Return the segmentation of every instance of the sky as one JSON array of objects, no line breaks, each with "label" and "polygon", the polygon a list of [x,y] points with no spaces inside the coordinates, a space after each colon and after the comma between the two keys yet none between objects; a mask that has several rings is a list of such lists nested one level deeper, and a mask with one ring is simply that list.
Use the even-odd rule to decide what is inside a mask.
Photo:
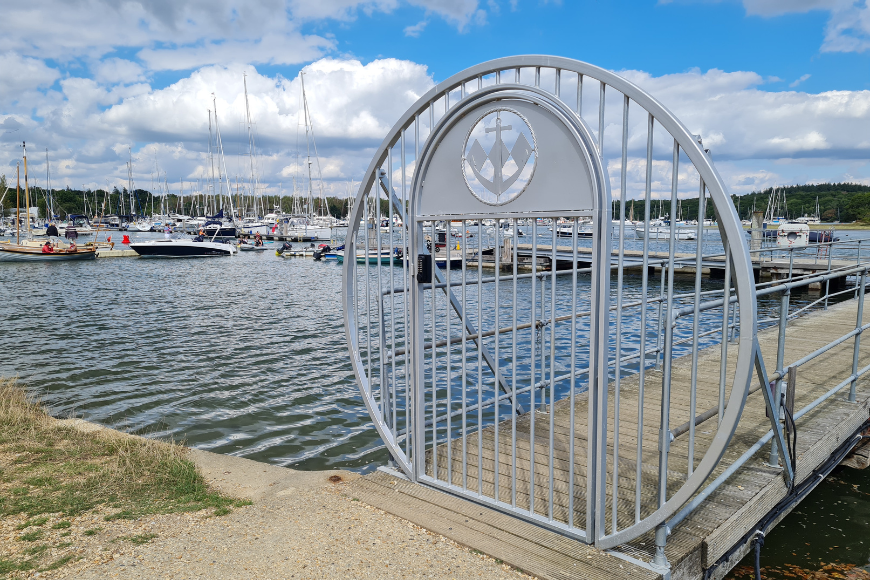
[{"label": "sky", "polygon": [[731,193],[742,194],[776,185],[846,181],[870,184],[870,7],[867,0],[673,0],[665,1],[409,0],[31,0],[0,7],[0,173],[13,179],[26,140],[31,184],[44,185],[46,151],[51,162],[52,187],[91,188],[127,185],[127,161],[132,157],[134,186],[155,191],[162,180],[173,193],[201,188],[207,165],[210,109],[217,112],[229,177],[247,173],[244,85],[246,80],[257,151],[255,169],[266,193],[289,195],[306,155],[299,72],[305,70],[305,86],[326,194],[345,196],[362,177],[377,146],[401,114],[432,86],[463,69],[493,58],[522,54],[551,54],[585,61],[626,76],[668,107],[691,131],[702,135]]}]

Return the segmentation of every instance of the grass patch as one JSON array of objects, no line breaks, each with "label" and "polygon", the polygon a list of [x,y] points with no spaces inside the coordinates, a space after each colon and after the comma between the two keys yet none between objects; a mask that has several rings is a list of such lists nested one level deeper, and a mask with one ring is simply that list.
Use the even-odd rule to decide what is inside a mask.
[{"label": "grass patch", "polygon": [[33,518],[21,524],[16,527],[17,530],[22,530],[32,526],[39,526],[43,525],[48,521],[49,517],[41,517]]},{"label": "grass patch", "polygon": [[42,544],[40,545],[31,547],[25,550],[25,554],[31,555],[40,554],[47,550],[50,547],[46,544]]},{"label": "grass patch", "polygon": [[98,532],[102,530],[101,526],[96,528],[92,528],[85,531],[82,533],[86,536],[93,536],[97,534]]},{"label": "grass patch", "polygon": [[75,556],[71,554],[63,557],[57,560],[45,567],[40,569],[40,571],[48,571],[57,569],[61,567],[69,562],[75,558]]},{"label": "grass patch", "polygon": [[42,538],[43,533],[42,530],[34,530],[24,534],[17,539],[20,541],[32,542]]},{"label": "grass patch", "polygon": [[136,545],[142,545],[149,542],[153,539],[157,537],[158,534],[150,533],[131,536],[123,536],[118,539],[128,541]]},{"label": "grass patch", "polygon": [[[44,525],[48,520],[45,514],[60,514],[64,517],[73,517],[100,506],[115,508],[117,512],[106,519],[135,519],[145,515],[195,511],[208,509],[227,514],[233,508],[248,504],[212,491],[194,465],[186,456],[184,448],[175,444],[122,436],[110,431],[85,433],[70,426],[58,424],[40,403],[28,397],[15,380],[0,379],[0,457],[4,465],[0,482],[0,517],[24,515],[29,518],[19,529]],[[14,571],[40,567],[39,556],[28,560],[1,560],[5,557],[0,547],[0,578],[9,570]],[[22,534],[21,541],[36,541],[43,535],[39,529]],[[67,529],[72,524],[64,519],[54,525],[52,529]],[[70,560],[62,558],[42,570],[60,567]],[[83,533],[94,536],[101,528],[94,528]]]},{"label": "grass patch", "polygon": [[31,570],[35,567],[33,559],[21,561],[12,560],[0,558],[0,575],[5,576],[14,572]]}]

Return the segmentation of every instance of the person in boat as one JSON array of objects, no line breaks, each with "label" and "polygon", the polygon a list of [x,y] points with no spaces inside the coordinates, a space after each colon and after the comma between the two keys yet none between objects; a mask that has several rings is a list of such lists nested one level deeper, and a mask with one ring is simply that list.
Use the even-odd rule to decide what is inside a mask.
[{"label": "person in boat", "polygon": [[262,238],[260,232],[256,232],[255,237],[254,246],[257,247],[263,246],[263,243]]},{"label": "person in boat", "polygon": [[46,236],[51,237],[59,237],[59,233],[57,227],[52,221],[46,229]]},{"label": "person in boat", "polygon": [[42,248],[42,253],[54,253],[54,249],[52,245],[51,244],[50,240],[46,240],[46,241]]},{"label": "person in boat", "polygon": [[75,242],[71,240],[67,252],[70,253],[75,253],[77,250],[77,246]]},{"label": "person in boat", "polygon": [[164,228],[164,238],[166,239],[170,239],[171,237],[171,229],[169,225],[170,224],[166,224]]},{"label": "person in boat", "polygon": [[204,236],[201,234],[200,234],[193,238],[194,243],[195,242],[203,242],[204,240]]}]

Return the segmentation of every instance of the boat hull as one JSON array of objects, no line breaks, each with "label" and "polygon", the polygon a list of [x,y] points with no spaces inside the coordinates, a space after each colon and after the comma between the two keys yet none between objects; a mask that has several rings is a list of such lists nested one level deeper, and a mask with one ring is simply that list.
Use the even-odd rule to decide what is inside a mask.
[{"label": "boat hull", "polygon": [[0,247],[0,262],[47,262],[70,261],[91,260],[95,258],[96,254],[95,250],[83,250],[72,253],[42,253],[40,248],[37,253],[36,251],[12,249]]},{"label": "boat hull", "polygon": [[158,257],[181,258],[226,256],[231,256],[234,251],[231,245],[208,242],[192,242],[172,240],[158,240],[154,241],[130,244],[130,248],[137,252],[141,257]]}]

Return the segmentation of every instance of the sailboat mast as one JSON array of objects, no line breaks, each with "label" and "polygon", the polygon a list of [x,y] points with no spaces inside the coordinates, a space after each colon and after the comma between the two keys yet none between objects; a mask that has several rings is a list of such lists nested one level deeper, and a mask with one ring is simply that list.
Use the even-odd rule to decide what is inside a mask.
[{"label": "sailboat mast", "polygon": [[311,120],[304,84],[304,72],[299,71],[302,82],[303,102],[306,124],[306,137],[307,141],[310,130],[310,142],[308,145],[308,162],[309,184],[309,197],[312,198],[313,205],[313,191],[311,183],[311,163],[310,159],[311,147],[313,146],[319,181],[320,203],[321,214],[325,216],[324,207],[326,205],[323,188],[322,173],[319,162],[319,158],[316,147],[316,140],[314,132],[313,123]]},{"label": "sailboat mast", "polygon": [[[223,175],[228,177],[228,173],[226,167],[225,158],[223,153],[222,142],[219,127],[216,106],[216,97],[212,92],[214,110],[215,114],[214,118],[215,122],[216,146],[220,157],[219,163],[223,165]],[[229,203],[231,220],[234,220],[234,213],[233,202],[229,182],[227,182],[227,199]],[[223,188],[223,182],[220,173],[220,165],[219,166],[219,174],[221,197]],[[221,205],[223,200],[223,196],[221,198]]]},{"label": "sailboat mast", "polygon": [[47,199],[47,213],[49,214],[47,217],[50,222],[54,216],[52,192],[50,180],[50,170],[48,153],[48,149],[46,147],[46,177]]},{"label": "sailboat mast", "polygon": [[252,199],[255,215],[259,215],[258,211],[257,196],[258,181],[255,174],[254,159],[255,144],[247,89],[246,80],[246,72],[243,75],[247,128],[248,132],[249,147],[250,179]]},{"label": "sailboat mast", "polygon": [[16,244],[20,244],[20,233],[21,229],[20,220],[20,164],[17,164],[16,171],[16,215],[17,237]]},{"label": "sailboat mast", "polygon": [[30,224],[30,204],[28,180],[27,160],[26,149],[26,142],[23,141],[24,158],[25,196],[26,200],[27,224],[28,237],[31,233]]}]

